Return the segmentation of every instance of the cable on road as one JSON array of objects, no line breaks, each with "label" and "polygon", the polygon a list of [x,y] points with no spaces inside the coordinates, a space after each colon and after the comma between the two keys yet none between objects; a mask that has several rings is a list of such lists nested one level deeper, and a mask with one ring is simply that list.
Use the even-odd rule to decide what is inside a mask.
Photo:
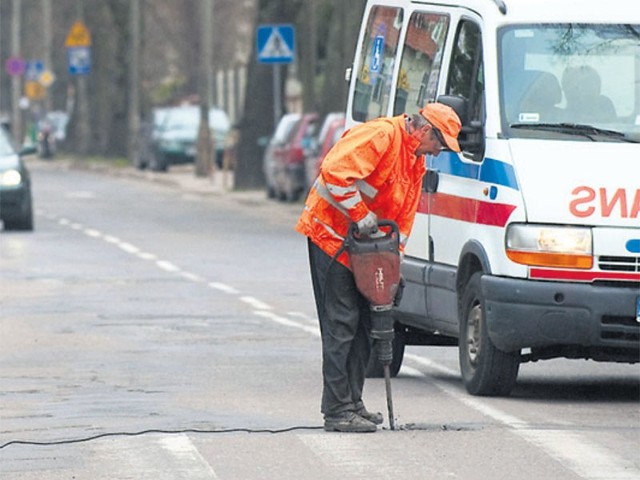
[{"label": "cable on road", "polygon": [[323,426],[293,426],[280,429],[260,429],[240,428],[218,429],[197,429],[193,428],[176,430],[154,429],[150,429],[133,432],[110,432],[72,439],[52,441],[41,441],[13,440],[0,445],[0,450],[13,445],[42,446],[53,446],[83,443],[109,437],[131,437],[140,436],[148,434],[182,434],[186,433],[205,434],[247,433],[264,433],[277,434],[300,430],[320,430],[324,428]]}]

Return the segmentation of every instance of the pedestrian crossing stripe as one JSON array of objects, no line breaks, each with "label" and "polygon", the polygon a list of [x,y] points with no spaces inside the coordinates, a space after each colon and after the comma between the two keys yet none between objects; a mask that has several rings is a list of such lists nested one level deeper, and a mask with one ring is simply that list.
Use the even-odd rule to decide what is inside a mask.
[{"label": "pedestrian crossing stripe", "polygon": [[288,25],[278,25],[276,26],[263,26],[258,28],[257,35],[257,42],[258,60],[262,63],[289,63],[293,61],[294,55],[294,31],[292,26]]}]

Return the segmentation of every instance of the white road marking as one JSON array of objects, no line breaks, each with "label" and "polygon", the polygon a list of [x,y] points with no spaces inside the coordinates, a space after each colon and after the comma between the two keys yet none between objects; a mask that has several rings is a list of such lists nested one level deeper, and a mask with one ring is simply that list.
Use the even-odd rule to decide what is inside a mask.
[{"label": "white road marking", "polygon": [[201,283],[205,281],[205,279],[199,275],[188,272],[180,272],[180,276],[181,276],[186,279],[195,283]]},{"label": "white road marking", "polygon": [[105,235],[104,238],[105,241],[109,243],[116,244],[120,243],[120,239],[117,237],[110,235]]},{"label": "white road marking", "polygon": [[269,311],[261,310],[255,310],[254,314],[262,317],[284,326],[296,328],[311,334],[316,337],[320,337],[319,327],[313,327],[301,324],[295,321],[286,318]]},{"label": "white road marking", "polygon": [[207,285],[212,288],[223,292],[224,293],[236,295],[240,293],[238,290],[233,287],[230,286],[223,283],[217,282],[211,282]]},{"label": "white road marking", "polygon": [[171,436],[165,437],[160,440],[160,444],[166,452],[167,452],[173,457],[174,461],[180,465],[179,471],[186,475],[182,478],[197,479],[219,479],[212,467],[204,458],[186,435],[180,435],[178,436]]},{"label": "white road marking", "polygon": [[[586,480],[637,480],[640,476],[640,472],[637,466],[608,450],[584,439],[577,433],[564,430],[544,429],[536,429],[532,424],[492,406],[486,402],[451,387],[446,383],[431,379],[432,384],[449,396],[484,415],[506,426],[523,439],[544,452],[581,477]],[[422,357],[409,354],[405,358],[443,373],[459,375],[459,372]],[[425,373],[410,367],[402,366],[401,373],[413,376],[426,377]]]},{"label": "white road marking", "polygon": [[147,252],[139,252],[135,254],[140,258],[144,260],[156,260],[157,258],[157,256],[151,253]]},{"label": "white road marking", "polygon": [[117,246],[127,253],[133,254],[137,253],[140,249],[137,247],[129,243],[125,242],[120,242]]},{"label": "white road marking", "polygon": [[315,323],[318,321],[317,317],[313,316],[313,317],[306,314],[302,312],[289,311],[288,313],[287,311],[287,315],[291,317],[299,318],[311,323]]},{"label": "white road marking", "polygon": [[249,305],[253,308],[257,310],[271,310],[272,308],[271,306],[259,300],[254,297],[248,296],[242,296],[244,297],[240,297],[240,300],[245,303]]},{"label": "white road marking", "polygon": [[84,230],[84,233],[88,236],[94,238],[98,238],[102,237],[102,233],[99,230],[88,228]]},{"label": "white road marking", "polygon": [[84,199],[88,199],[95,198],[95,193],[91,191],[73,191],[65,193],[65,197],[67,198]]},{"label": "white road marking", "polygon": [[156,260],[156,265],[161,269],[165,271],[173,273],[176,272],[180,271],[180,268],[170,262],[162,260]]}]

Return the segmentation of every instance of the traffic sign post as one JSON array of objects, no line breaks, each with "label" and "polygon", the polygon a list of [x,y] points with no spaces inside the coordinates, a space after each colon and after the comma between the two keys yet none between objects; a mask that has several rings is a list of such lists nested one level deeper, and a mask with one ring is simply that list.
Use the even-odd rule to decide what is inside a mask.
[{"label": "traffic sign post", "polygon": [[91,69],[91,36],[89,31],[85,25],[81,20],[77,20],[72,26],[66,38],[65,45],[67,48],[67,53],[69,72],[72,75],[85,75],[90,73]]},{"label": "traffic sign post", "polygon": [[54,73],[49,70],[46,70],[42,72],[38,78],[39,82],[46,88],[50,87],[55,81],[56,78]]},{"label": "traffic sign post", "polygon": [[72,26],[66,38],[65,43],[65,47],[86,47],[91,46],[91,36],[89,31],[85,25],[81,20],[77,20]]},{"label": "traffic sign post", "polygon": [[288,64],[293,62],[295,53],[295,31],[293,25],[264,25],[257,28],[257,44],[258,60],[261,63],[276,64]]},{"label": "traffic sign post", "polygon": [[90,73],[91,69],[91,49],[88,47],[72,47],[67,49],[68,59],[69,73],[73,75],[85,75]]},{"label": "traffic sign post", "polygon": [[258,27],[256,36],[257,42],[257,56],[260,63],[273,65],[274,129],[282,115],[281,86],[280,65],[293,63],[295,54],[295,31],[292,25],[285,24],[283,25],[263,25]]},{"label": "traffic sign post", "polygon": [[25,71],[26,66],[26,62],[20,57],[13,56],[8,58],[5,64],[5,69],[8,74],[13,77],[17,77],[22,75]]}]

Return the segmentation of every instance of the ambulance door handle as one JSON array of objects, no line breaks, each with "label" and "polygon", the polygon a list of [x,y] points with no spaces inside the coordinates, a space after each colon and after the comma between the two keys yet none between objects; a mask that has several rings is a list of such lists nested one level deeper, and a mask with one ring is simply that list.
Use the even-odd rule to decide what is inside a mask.
[{"label": "ambulance door handle", "polygon": [[437,170],[432,170],[428,169],[425,174],[423,180],[423,190],[429,193],[433,193],[437,192],[439,181],[439,174]]}]

